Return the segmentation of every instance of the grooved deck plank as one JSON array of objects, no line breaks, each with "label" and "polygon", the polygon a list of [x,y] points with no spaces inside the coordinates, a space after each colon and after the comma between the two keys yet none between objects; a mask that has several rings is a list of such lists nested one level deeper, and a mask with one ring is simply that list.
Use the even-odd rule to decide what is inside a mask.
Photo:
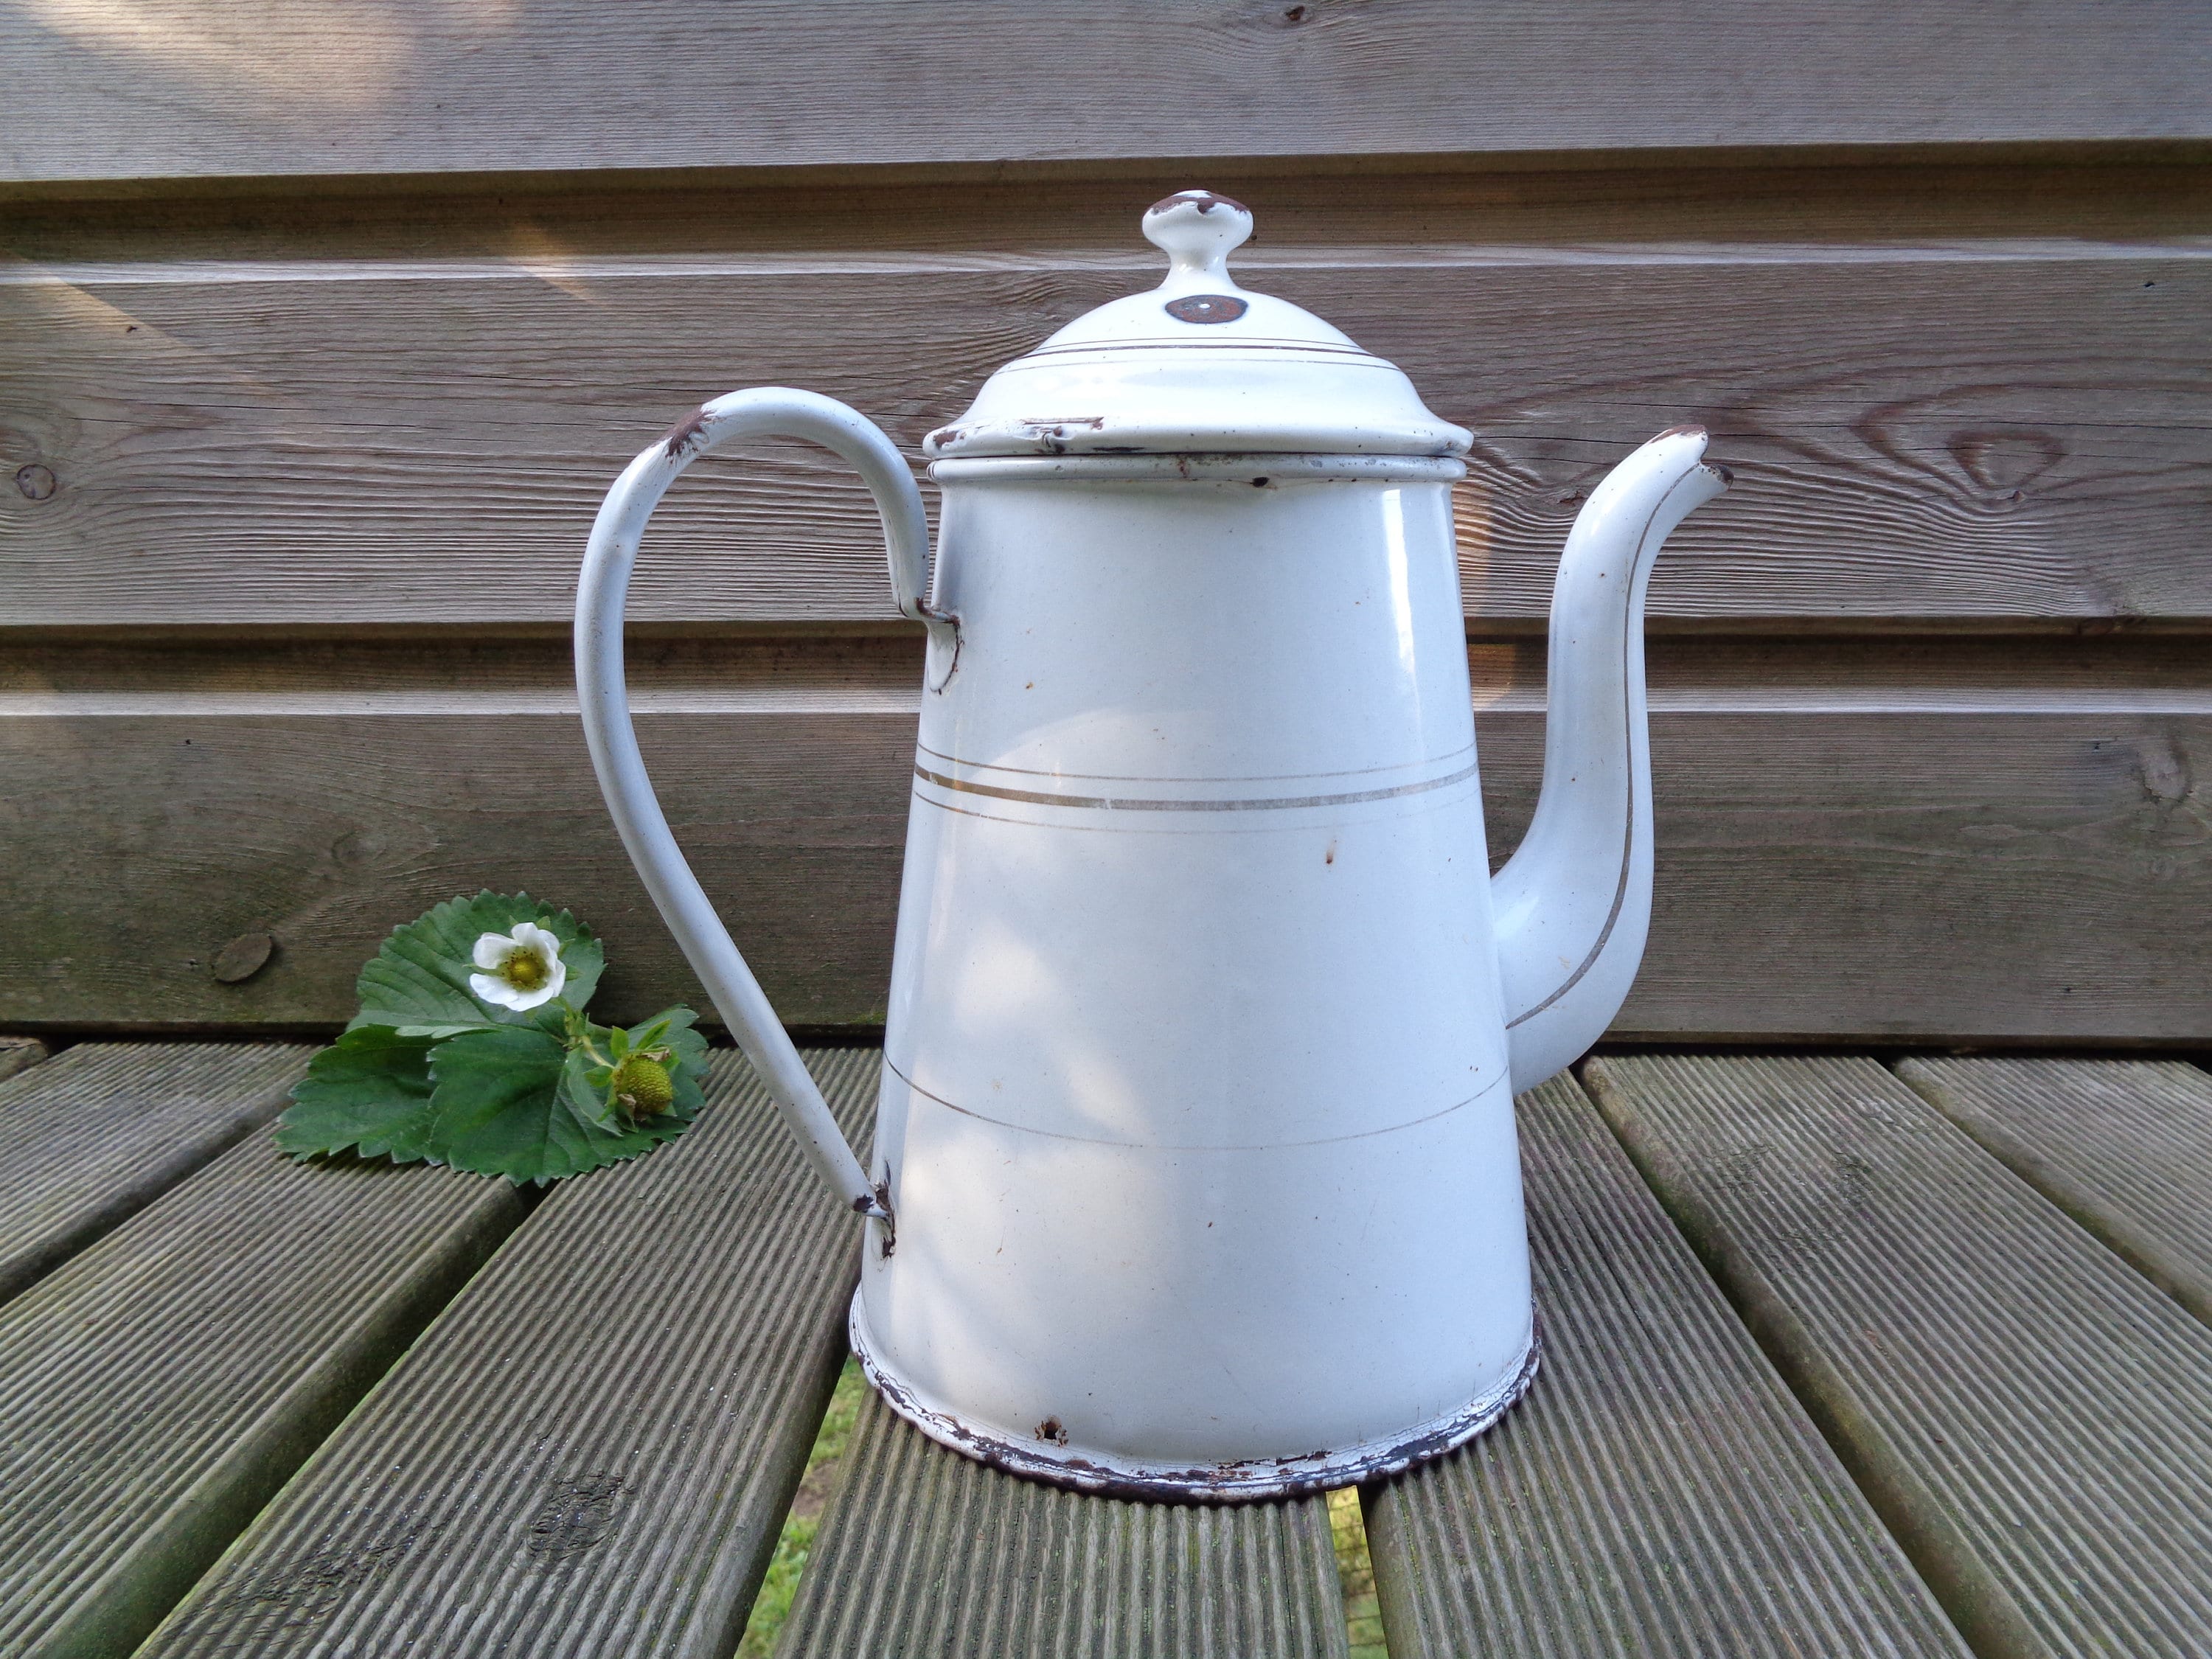
[{"label": "grooved deck plank", "polygon": [[25,1037],[0,1036],[0,1080],[11,1077],[49,1058],[48,1050],[44,1043],[36,1039]]},{"label": "grooved deck plank", "polygon": [[1346,1655],[1346,1631],[1325,1498],[1229,1507],[1155,1504],[1090,1497],[1018,1479],[945,1449],[908,1426],[869,1395],[776,1650],[777,1659],[1232,1659]]},{"label": "grooved deck plank", "polygon": [[[858,1224],[819,1187],[740,1058],[717,1054],[698,1127],[652,1156],[560,1185],[142,1650],[142,1656],[348,1654],[724,1659],[741,1632],[844,1353],[843,1314],[857,1267]],[[877,1050],[811,1052],[809,1062],[848,1128],[864,1123],[874,1100]]]},{"label": "grooved deck plank", "polygon": [[1966,1650],[1920,1579],[1652,1197],[1572,1079],[1559,1078],[1521,1097],[1518,1105],[1538,1306],[1544,1322],[1544,1367],[1525,1401],[1471,1445],[1364,1493],[1370,1548],[1393,1659],[1454,1659],[1469,1653],[1629,1659],[1796,1659],[1804,1655],[1964,1657]]},{"label": "grooved deck plank", "polygon": [[[0,1084],[0,1302],[4,1302],[276,1115],[313,1050],[307,1047],[270,1045],[87,1043]],[[6,1052],[0,1050],[0,1075],[5,1075]]]},{"label": "grooved deck plank", "polygon": [[2203,1656],[2212,1638],[2212,1334],[1869,1059],[1679,1057],[1593,1060],[1583,1076],[1601,1109],[1984,1659],[2082,1654]]},{"label": "grooved deck plank", "polygon": [[[261,1131],[0,1309],[0,1656],[106,1659],[130,1652],[520,1218],[521,1204],[508,1185],[432,1168],[352,1163],[305,1166],[283,1158]],[[247,1072],[270,1067],[249,1052],[233,1063]]]},{"label": "grooved deck plank", "polygon": [[2212,1324],[2212,1076],[2191,1065],[2165,1061],[1976,1058],[1969,1060],[1905,1060],[1896,1068],[1899,1077],[1951,1121],[2208,1324]]}]

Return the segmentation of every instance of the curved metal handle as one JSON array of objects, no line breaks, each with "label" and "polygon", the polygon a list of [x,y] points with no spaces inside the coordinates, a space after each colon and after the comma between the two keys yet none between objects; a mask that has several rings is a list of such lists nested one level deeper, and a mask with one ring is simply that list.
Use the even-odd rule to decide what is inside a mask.
[{"label": "curved metal handle", "polygon": [[576,672],[587,744],[606,802],[626,849],[665,921],[818,1174],[850,1208],[890,1224],[888,1194],[872,1188],[793,1044],[687,863],[658,804],[638,746],[626,698],[623,639],[624,599],[646,524],[670,484],[697,458],[742,436],[769,434],[804,438],[831,449],[856,466],[873,497],[885,531],[893,590],[902,613],[941,626],[950,623],[926,605],[927,527],[921,495],[906,465],[884,432],[856,411],[820,394],[773,386],[735,392],[708,403],[635,459],[611,489],[591,532],[579,588],[574,639]]}]

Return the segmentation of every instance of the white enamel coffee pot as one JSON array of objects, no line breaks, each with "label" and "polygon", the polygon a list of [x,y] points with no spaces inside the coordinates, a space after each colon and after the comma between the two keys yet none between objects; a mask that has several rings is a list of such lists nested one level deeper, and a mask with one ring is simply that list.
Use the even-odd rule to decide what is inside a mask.
[{"label": "white enamel coffee pot", "polygon": [[[1569,537],[1551,614],[1546,776],[1527,838],[1494,879],[1486,856],[1449,493],[1472,434],[1431,415],[1402,373],[1296,305],[1239,287],[1224,268],[1252,218],[1226,198],[1185,191],[1145,214],[1144,233],[1171,258],[1163,285],[1095,309],[990,378],[965,416],[926,441],[943,507],[933,572],[920,493],[890,441],[852,409],[805,392],[760,388],[711,401],[627,468],[598,515],[583,572],[574,642],[586,736],[612,816],[660,913],[825,1180],[868,1224],[850,1335],[871,1380],[894,1408],[943,1443],[1025,1475],[1126,1495],[1237,1500],[1344,1485],[1401,1468],[1477,1434],[1527,1388],[1537,1362],[1511,1100],[1580,1055],[1622,1005],[1645,945],[1653,860],[1641,624],[1646,579],[1666,535],[1727,483],[1693,428],[1662,433],[1595,489]],[[673,840],[643,769],[623,694],[623,599],[648,515],[697,456],[763,433],[813,439],[859,468],[884,519],[898,607],[929,635],[872,1164],[865,1173]]]}]

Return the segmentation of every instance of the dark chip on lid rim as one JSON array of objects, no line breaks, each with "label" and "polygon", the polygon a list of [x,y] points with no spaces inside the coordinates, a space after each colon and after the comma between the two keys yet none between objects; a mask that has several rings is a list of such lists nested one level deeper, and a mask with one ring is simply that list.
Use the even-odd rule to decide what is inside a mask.
[{"label": "dark chip on lid rim", "polygon": [[1249,307],[1247,301],[1235,296],[1221,295],[1192,295],[1165,302],[1164,307],[1167,313],[1181,321],[1195,324],[1215,324],[1231,322],[1243,315]]}]

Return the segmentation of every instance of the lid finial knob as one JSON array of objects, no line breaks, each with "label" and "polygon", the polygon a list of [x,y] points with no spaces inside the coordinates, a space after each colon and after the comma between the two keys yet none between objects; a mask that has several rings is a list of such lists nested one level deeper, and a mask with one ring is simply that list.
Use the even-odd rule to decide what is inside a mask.
[{"label": "lid finial knob", "polygon": [[1156,202],[1144,215],[1140,224],[1146,238],[1170,256],[1170,270],[1164,286],[1181,287],[1200,277],[1211,285],[1235,287],[1225,269],[1226,255],[1249,238],[1254,222],[1250,210],[1231,198],[1203,190],[1186,190]]}]

